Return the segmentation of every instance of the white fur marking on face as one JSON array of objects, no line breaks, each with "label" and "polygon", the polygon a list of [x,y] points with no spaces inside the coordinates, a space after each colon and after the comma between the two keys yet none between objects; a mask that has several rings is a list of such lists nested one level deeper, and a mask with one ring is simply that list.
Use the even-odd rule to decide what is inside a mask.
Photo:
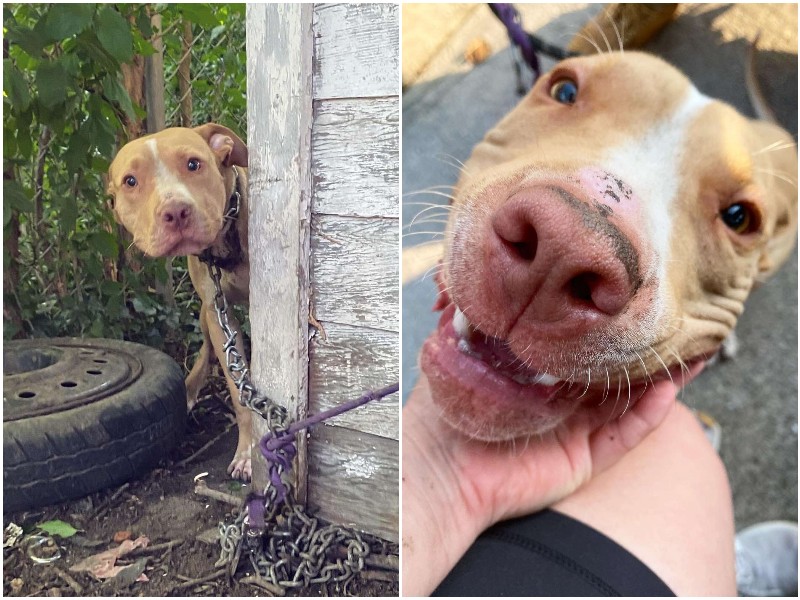
[{"label": "white fur marking on face", "polygon": [[171,192],[182,197],[186,201],[193,201],[192,194],[178,176],[169,169],[167,165],[163,162],[159,153],[157,143],[155,139],[150,139],[145,143],[150,149],[154,159],[156,168],[155,178],[157,190],[163,199],[167,193]]},{"label": "white fur marking on face", "polygon": [[687,149],[685,143],[688,128],[698,115],[712,100],[698,91],[694,86],[689,85],[684,99],[674,112],[654,124],[639,137],[611,150],[602,163],[602,167],[618,176],[631,187],[643,203],[644,224],[657,256],[656,275],[659,285],[659,291],[656,295],[656,308],[654,317],[660,316],[664,304],[663,287],[666,280],[666,265],[669,259],[672,224],[672,208],[680,186],[682,174],[680,170]]}]

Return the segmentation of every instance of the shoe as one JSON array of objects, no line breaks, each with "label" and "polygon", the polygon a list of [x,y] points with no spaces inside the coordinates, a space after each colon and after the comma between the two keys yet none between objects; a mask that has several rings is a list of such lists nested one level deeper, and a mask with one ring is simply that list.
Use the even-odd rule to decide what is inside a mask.
[{"label": "shoe", "polygon": [[693,408],[693,413],[701,426],[707,438],[716,452],[719,452],[721,440],[721,426],[715,419],[705,412]]},{"label": "shoe", "polygon": [[744,529],[735,536],[737,590],[741,596],[797,596],[798,584],[798,528],[796,524],[784,521],[772,521],[757,524]]}]

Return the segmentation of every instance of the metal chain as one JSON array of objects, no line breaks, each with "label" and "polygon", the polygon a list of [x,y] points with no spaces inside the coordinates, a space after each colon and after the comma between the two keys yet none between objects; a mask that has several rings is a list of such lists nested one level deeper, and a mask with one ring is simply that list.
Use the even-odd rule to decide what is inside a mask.
[{"label": "metal chain", "polygon": [[[357,532],[334,524],[321,525],[317,518],[309,517],[293,500],[293,488],[290,481],[283,481],[286,492],[283,501],[277,501],[278,491],[273,483],[268,482],[264,494],[265,509],[264,522],[270,524],[265,532],[249,526],[247,506],[242,508],[232,524],[221,523],[219,528],[221,551],[216,566],[228,565],[231,576],[236,570],[244,546],[251,565],[266,581],[286,589],[299,589],[314,584],[334,583],[338,585],[345,585],[364,568],[364,559],[370,552],[370,547]],[[229,309],[221,284],[221,270],[212,259],[206,261],[215,289],[214,305],[219,325],[225,337],[224,347],[228,372],[239,393],[239,401],[266,420],[267,426],[274,436],[286,431],[291,423],[287,409],[258,393],[251,381],[248,363],[236,347],[238,332],[230,324],[228,316]],[[234,218],[238,212],[238,203],[228,211],[225,218]],[[277,467],[281,476],[284,469]]]}]

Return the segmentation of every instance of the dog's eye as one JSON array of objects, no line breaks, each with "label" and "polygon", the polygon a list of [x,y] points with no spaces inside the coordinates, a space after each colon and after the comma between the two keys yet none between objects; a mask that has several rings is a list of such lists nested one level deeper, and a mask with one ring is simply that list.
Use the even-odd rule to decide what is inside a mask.
[{"label": "dog's eye", "polygon": [[190,158],[187,164],[187,166],[188,170],[193,172],[196,171],[200,170],[201,166],[201,164],[199,160],[195,158]]},{"label": "dog's eye", "polygon": [[567,78],[556,81],[550,88],[550,94],[553,99],[562,104],[574,104],[577,98],[578,90],[577,82]]},{"label": "dog's eye", "polygon": [[753,208],[746,204],[742,203],[735,203],[720,211],[721,217],[726,226],[736,233],[741,234],[751,233],[757,229],[758,225],[758,219]]},{"label": "dog's eye", "polygon": [[135,177],[131,175],[127,176],[126,176],[124,180],[124,184],[131,188],[135,187],[137,185],[137,181]]}]

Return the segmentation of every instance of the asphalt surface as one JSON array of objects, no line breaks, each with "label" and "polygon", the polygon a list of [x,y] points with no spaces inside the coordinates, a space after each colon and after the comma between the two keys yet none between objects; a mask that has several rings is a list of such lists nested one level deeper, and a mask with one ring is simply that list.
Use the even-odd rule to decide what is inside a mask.
[{"label": "asphalt surface", "polygon": [[[431,312],[436,290],[432,278],[421,276],[432,263],[429,255],[443,227],[445,209],[428,211],[410,228],[411,219],[431,202],[444,207],[448,200],[433,193],[415,194],[419,190],[456,183],[459,161],[466,161],[472,148],[496,122],[518,102],[512,56],[503,31],[484,5],[455,8],[437,15],[435,8],[404,8],[403,187],[404,260],[403,315],[403,389],[406,397],[418,377],[417,356],[422,342],[433,329],[439,316]],[[797,520],[797,415],[798,403],[797,252],[775,277],[752,294],[736,329],[741,348],[734,359],[711,366],[683,392],[683,401],[712,415],[722,426],[721,456],[728,470],[733,491],[737,528],[772,519]],[[754,115],[745,92],[744,67],[749,41],[760,31],[758,75],[766,97],[782,125],[797,136],[797,5],[681,5],[678,17],[645,47],[683,70],[703,93],[729,102],[746,115]],[[519,5],[526,29],[562,46],[598,7],[581,5]],[[474,66],[463,59],[464,50],[480,38],[494,51],[486,61]],[[408,44],[414,35],[426,43]],[[554,63],[544,59],[544,71]]]}]

